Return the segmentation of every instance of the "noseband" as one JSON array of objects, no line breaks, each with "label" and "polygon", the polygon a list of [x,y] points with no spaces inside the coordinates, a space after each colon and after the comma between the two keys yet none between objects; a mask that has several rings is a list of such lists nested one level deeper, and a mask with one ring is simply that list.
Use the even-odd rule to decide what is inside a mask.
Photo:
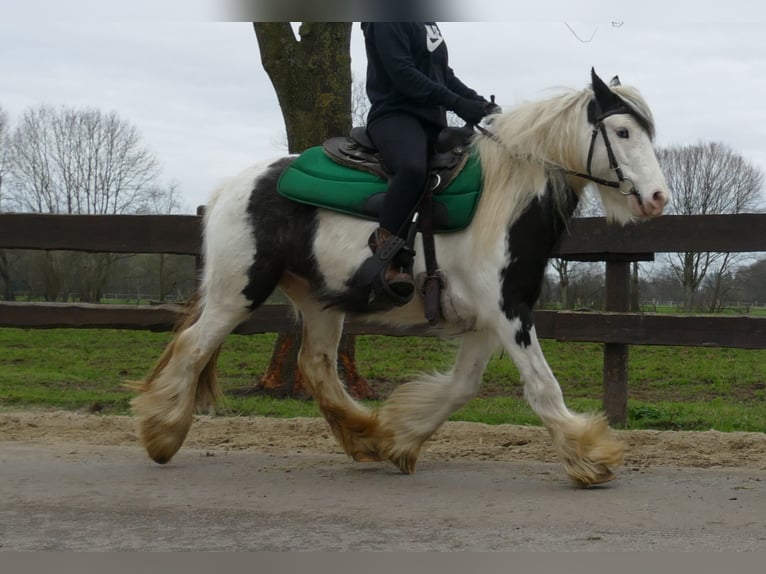
[{"label": "noseband", "polygon": [[[614,153],[604,122],[608,116],[622,114],[632,114],[632,110],[622,107],[599,114],[593,122],[593,127],[587,160],[587,174],[548,162],[545,163],[569,175],[573,175],[616,190],[624,196],[634,195],[642,206],[642,199],[633,181],[629,178],[625,177]],[[615,172],[618,180],[609,180],[592,175],[591,166],[596,141],[599,134],[602,136],[607,153],[610,168]],[[501,140],[494,134],[480,125],[475,125],[476,129],[484,136],[502,144]],[[627,192],[622,190],[622,182],[630,182],[630,188]]]}]

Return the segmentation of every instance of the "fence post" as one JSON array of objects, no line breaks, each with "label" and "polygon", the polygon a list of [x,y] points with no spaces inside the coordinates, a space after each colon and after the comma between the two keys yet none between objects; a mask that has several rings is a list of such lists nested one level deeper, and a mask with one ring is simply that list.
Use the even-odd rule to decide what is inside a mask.
[{"label": "fence post", "polygon": [[[603,407],[611,426],[623,428],[627,425],[628,369],[629,345],[620,343],[605,343],[604,347],[603,388]],[[613,312],[627,312],[629,307],[630,273],[630,261],[612,260],[606,262],[606,311]]]},{"label": "fence post", "polygon": [[[198,289],[200,286],[202,278],[203,260],[203,256],[201,250],[202,247],[200,245],[200,251],[197,252],[195,256],[195,289]],[[205,205],[199,205],[196,209],[196,215],[200,217],[204,217],[205,211]],[[200,224],[200,231],[202,228],[202,224]]]}]

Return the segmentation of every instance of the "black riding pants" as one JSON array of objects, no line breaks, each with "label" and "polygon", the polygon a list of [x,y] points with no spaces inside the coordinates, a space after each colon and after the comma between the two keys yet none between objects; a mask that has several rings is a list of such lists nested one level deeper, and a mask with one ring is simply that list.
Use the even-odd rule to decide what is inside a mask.
[{"label": "black riding pants", "polygon": [[387,168],[392,174],[380,214],[380,226],[404,238],[407,231],[407,225],[425,188],[427,176],[427,158],[441,129],[438,125],[422,122],[414,116],[407,114],[389,114],[377,120],[368,126],[368,134],[380,153]]}]

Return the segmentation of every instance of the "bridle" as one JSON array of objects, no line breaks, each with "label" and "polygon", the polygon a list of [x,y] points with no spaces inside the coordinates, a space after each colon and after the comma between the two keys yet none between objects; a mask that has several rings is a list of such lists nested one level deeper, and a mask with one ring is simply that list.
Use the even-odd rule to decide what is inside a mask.
[{"label": "bridle", "polygon": [[[582,178],[603,186],[609,187],[614,189],[624,196],[634,195],[637,199],[640,206],[642,204],[642,199],[633,181],[625,176],[615,156],[604,122],[607,117],[620,114],[634,114],[628,107],[619,107],[602,113],[596,100],[591,101],[595,118],[592,120],[593,128],[587,159],[587,173],[581,172],[567,168],[546,160],[543,162],[548,166],[567,174]],[[613,180],[597,177],[592,174],[591,165],[596,141],[601,133],[607,153],[610,168],[615,172],[617,179]],[[480,125],[475,125],[476,129],[484,136],[502,145],[504,144],[496,135]],[[630,183],[629,191],[623,191],[622,184],[626,181]]]}]

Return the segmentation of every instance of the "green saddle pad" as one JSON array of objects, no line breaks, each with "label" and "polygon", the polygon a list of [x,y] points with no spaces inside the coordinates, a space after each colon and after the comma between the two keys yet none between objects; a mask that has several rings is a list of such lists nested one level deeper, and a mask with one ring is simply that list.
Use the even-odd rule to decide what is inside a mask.
[{"label": "green saddle pad", "polygon": [[[372,220],[378,220],[377,208],[387,188],[387,182],[375,175],[338,164],[327,157],[322,147],[311,147],[303,153],[284,171],[279,180],[278,191],[281,195],[295,201]],[[434,197],[434,231],[444,233],[464,229],[470,223],[477,206],[481,190],[481,169],[477,154],[473,154],[467,161],[459,175],[442,191]]]}]

